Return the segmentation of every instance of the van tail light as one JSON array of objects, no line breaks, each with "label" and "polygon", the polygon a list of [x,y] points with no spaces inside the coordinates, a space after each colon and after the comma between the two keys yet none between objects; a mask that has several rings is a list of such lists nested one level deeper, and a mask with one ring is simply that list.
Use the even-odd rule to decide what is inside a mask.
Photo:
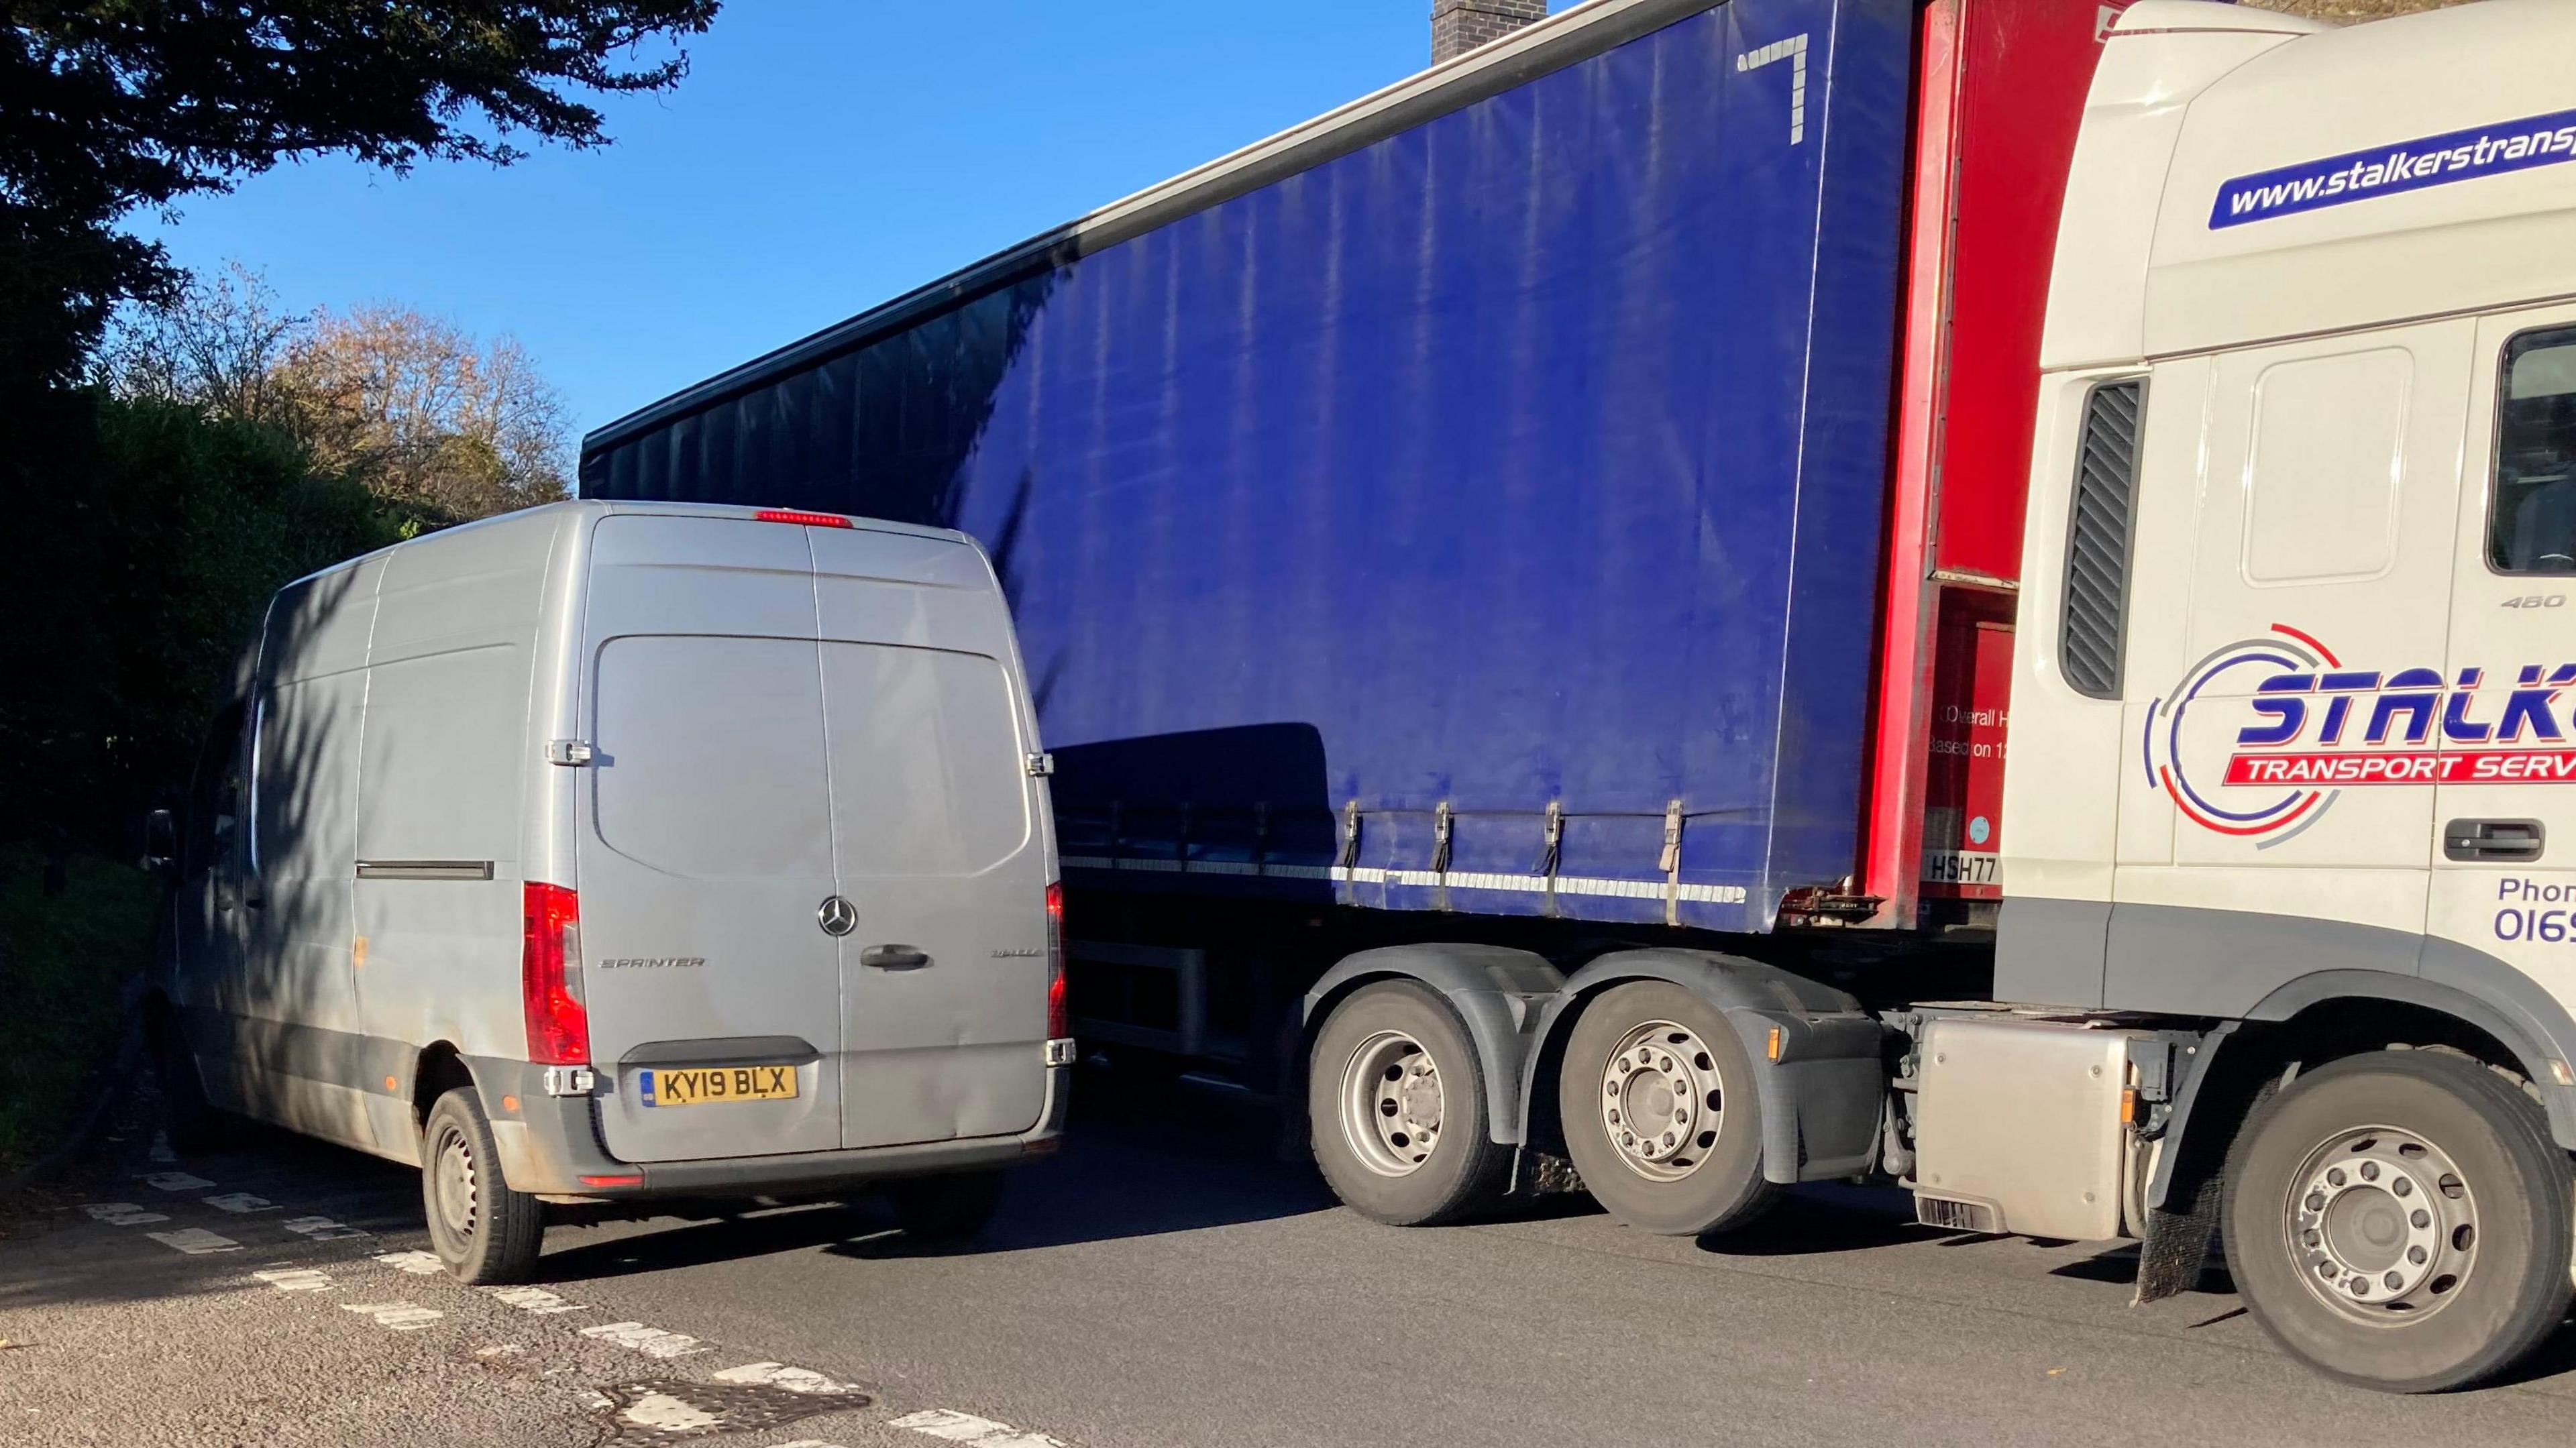
[{"label": "van tail light", "polygon": [[1070,1037],[1064,966],[1063,933],[1063,888],[1060,881],[1048,884],[1044,893],[1047,919],[1047,1033],[1050,1040]]},{"label": "van tail light", "polygon": [[797,525],[849,529],[855,526],[851,519],[840,515],[802,510],[784,509],[762,509],[755,512],[755,521]]},{"label": "van tail light", "polygon": [[542,1065],[585,1065],[591,1060],[587,1016],[582,991],[578,901],[573,888],[530,881],[523,886],[522,986],[529,1061]]}]

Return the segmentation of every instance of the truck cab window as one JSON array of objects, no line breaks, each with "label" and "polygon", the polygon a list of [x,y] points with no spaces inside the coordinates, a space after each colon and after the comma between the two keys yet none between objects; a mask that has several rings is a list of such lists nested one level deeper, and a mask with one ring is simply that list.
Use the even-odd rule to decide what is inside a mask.
[{"label": "truck cab window", "polygon": [[2496,473],[2489,532],[2490,564],[2505,573],[2576,573],[2576,329],[2558,329],[2517,336],[2505,348],[2500,395]]}]

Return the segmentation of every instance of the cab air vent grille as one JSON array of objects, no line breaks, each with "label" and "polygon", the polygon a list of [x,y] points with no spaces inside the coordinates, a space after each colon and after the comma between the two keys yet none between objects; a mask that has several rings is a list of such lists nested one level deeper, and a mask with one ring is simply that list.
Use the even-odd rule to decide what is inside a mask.
[{"label": "cab air vent grille", "polygon": [[2069,684],[2086,696],[2117,699],[2121,692],[2127,575],[2130,566],[2135,479],[2144,387],[2143,378],[2097,385],[2087,399],[2072,502],[2060,648],[2060,662]]}]

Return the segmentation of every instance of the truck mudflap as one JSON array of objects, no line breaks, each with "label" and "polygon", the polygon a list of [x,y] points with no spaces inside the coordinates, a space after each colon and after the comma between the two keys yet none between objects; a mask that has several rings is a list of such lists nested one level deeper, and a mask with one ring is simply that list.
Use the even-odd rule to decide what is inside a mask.
[{"label": "truck mudflap", "polygon": [[1541,1072],[1553,1069],[1582,1003],[1612,985],[1631,980],[1663,980],[1689,990],[1720,1011],[1736,1030],[1756,1068],[1763,1113],[1763,1174],[1768,1181],[1785,1184],[1858,1175],[1876,1168],[1885,1091],[1884,1028],[1856,999],[1836,989],[1760,962],[1714,952],[1679,949],[1621,951],[1597,958],[1577,971],[1549,1003],[1536,1031],[1537,1048],[1529,1053],[1520,1089],[1524,1112],[1531,1102],[1554,1097],[1540,1087]]}]

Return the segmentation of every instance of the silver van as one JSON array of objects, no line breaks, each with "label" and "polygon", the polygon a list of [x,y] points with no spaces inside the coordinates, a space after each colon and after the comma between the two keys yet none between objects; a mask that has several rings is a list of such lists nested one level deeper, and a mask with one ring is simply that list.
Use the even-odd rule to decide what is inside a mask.
[{"label": "silver van", "polygon": [[536,1264],[546,1204],[677,1196],[821,1195],[882,1178],[915,1231],[970,1233],[993,1208],[1000,1169],[1057,1142],[1072,1052],[1063,1011],[1056,851],[1029,693],[995,570],[974,542],[957,533],[808,512],[570,501],[428,535],[298,581],[277,593],[201,757],[173,843],[173,924],[153,996],[157,1056],[183,1137],[235,1112],[423,1168],[429,1231],[452,1272],[472,1283],[525,1279]]}]

